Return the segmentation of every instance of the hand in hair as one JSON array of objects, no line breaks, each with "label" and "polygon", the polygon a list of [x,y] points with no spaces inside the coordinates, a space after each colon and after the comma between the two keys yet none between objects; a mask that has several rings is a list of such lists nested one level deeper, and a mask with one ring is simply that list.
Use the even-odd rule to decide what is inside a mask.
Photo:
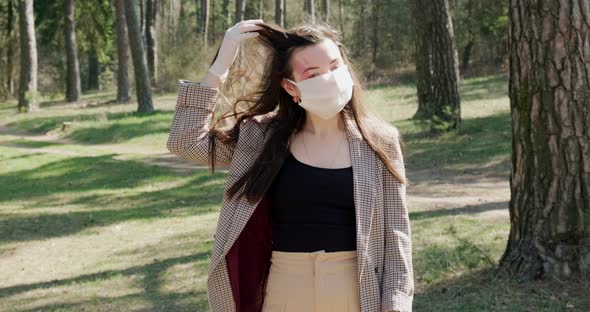
[{"label": "hand in hair", "polygon": [[223,40],[214,63],[210,67],[209,72],[217,76],[222,83],[228,77],[229,68],[233,63],[237,55],[240,41],[256,37],[260,34],[254,30],[263,29],[255,23],[262,23],[262,19],[255,19],[251,20],[239,21],[237,24],[226,30]]}]

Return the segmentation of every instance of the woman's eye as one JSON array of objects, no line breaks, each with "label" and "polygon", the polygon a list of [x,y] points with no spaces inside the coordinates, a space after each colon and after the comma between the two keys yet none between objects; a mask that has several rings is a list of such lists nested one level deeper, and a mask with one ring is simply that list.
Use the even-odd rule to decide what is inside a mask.
[{"label": "woman's eye", "polygon": [[312,78],[317,76],[320,74],[315,73],[317,74],[313,74],[308,78]]}]

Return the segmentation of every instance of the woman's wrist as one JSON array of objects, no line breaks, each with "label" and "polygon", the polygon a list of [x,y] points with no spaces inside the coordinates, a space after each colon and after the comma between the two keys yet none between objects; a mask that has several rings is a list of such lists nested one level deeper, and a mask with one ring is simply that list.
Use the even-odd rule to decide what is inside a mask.
[{"label": "woman's wrist", "polygon": [[210,71],[207,71],[207,72],[203,79],[201,83],[201,86],[219,89],[223,81],[219,76]]}]

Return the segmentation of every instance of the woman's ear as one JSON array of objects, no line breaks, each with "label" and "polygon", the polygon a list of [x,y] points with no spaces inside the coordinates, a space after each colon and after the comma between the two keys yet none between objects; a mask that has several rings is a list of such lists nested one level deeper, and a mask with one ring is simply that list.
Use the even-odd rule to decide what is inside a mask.
[{"label": "woman's ear", "polygon": [[298,88],[288,81],[284,79],[281,80],[281,85],[289,95],[293,96],[295,102],[297,102],[299,101],[295,99],[298,99],[300,97],[300,93]]}]

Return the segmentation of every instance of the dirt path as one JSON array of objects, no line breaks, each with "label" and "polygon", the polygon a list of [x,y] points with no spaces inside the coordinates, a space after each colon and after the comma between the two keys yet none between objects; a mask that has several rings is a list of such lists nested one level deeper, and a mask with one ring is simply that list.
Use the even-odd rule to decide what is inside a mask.
[{"label": "dirt path", "polygon": [[[490,169],[467,170],[461,171],[440,169],[412,170],[411,166],[407,166],[406,170],[411,183],[407,190],[408,198],[408,207],[410,212],[426,215],[460,215],[469,214],[492,221],[509,222],[508,205],[510,196],[509,181],[509,163],[495,164]],[[90,150],[97,150],[117,154],[114,159],[140,161],[147,164],[168,167],[183,175],[189,175],[198,169],[206,169],[206,167],[189,162],[165,150],[159,151],[140,151],[132,148],[114,144],[82,144],[60,137],[55,134],[33,134],[0,125],[0,145],[30,152],[57,154],[69,156],[91,157],[100,155]],[[29,147],[9,142],[17,139],[35,142],[44,142],[76,146],[89,146],[89,152],[72,151],[56,148],[50,145],[46,147]]]}]

